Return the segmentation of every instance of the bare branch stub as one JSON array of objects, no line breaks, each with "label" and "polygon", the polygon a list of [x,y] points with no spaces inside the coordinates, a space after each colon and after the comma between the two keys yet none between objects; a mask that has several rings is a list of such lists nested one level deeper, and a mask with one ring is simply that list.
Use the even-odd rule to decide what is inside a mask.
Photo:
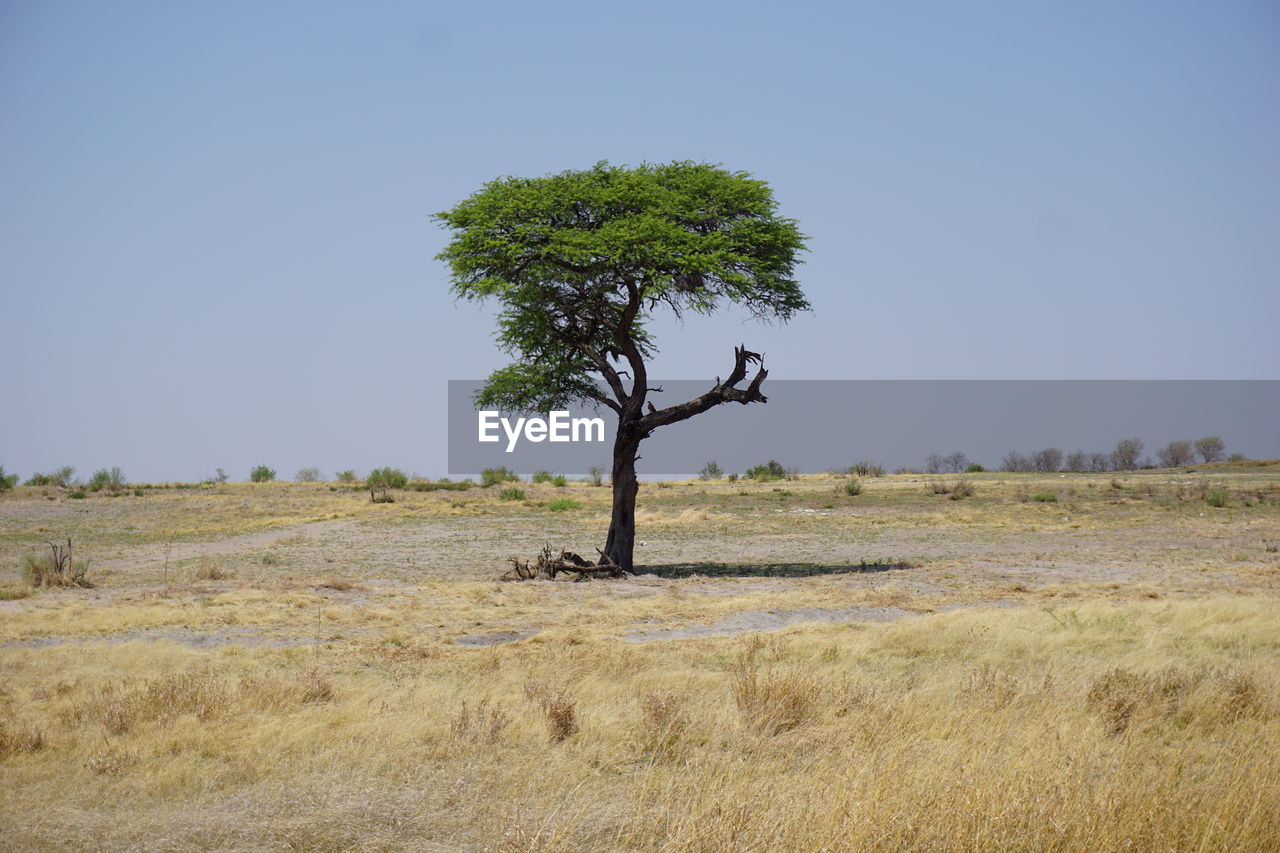
[{"label": "bare branch stub", "polygon": [[533,561],[524,561],[515,556],[508,558],[512,567],[499,578],[505,581],[518,581],[540,579],[555,580],[558,574],[568,572],[575,574],[574,581],[584,581],[602,577],[621,577],[626,574],[611,561],[594,564],[574,552],[562,550],[557,553],[547,543]]}]

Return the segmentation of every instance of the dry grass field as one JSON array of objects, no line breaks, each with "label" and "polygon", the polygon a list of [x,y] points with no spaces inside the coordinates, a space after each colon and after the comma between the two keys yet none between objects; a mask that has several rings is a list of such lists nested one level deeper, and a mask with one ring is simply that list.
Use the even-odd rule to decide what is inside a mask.
[{"label": "dry grass field", "polygon": [[[547,543],[589,554],[603,539],[610,499],[607,488],[524,484],[525,500],[500,500],[499,488],[395,493],[395,503],[371,504],[368,491],[321,482],[148,487],[78,500],[58,488],[20,487],[0,496],[0,848],[7,850],[995,850],[1278,850],[1280,838],[1280,464],[1249,463],[1111,475],[965,475],[973,494],[955,499],[956,475],[865,478],[856,496],[832,475],[771,482],[646,483],[641,489],[636,579],[500,583],[507,555],[530,557]],[[93,587],[31,587],[21,575],[25,559],[69,537]]]}]

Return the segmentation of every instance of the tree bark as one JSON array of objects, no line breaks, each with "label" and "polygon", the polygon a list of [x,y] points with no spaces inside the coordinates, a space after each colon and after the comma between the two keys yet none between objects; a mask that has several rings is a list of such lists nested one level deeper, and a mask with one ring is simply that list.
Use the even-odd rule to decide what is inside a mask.
[{"label": "tree bark", "polygon": [[633,556],[635,537],[635,514],[638,485],[635,465],[641,436],[635,423],[620,423],[615,440],[611,480],[613,492],[611,520],[603,556],[612,561],[623,571],[633,574]]}]

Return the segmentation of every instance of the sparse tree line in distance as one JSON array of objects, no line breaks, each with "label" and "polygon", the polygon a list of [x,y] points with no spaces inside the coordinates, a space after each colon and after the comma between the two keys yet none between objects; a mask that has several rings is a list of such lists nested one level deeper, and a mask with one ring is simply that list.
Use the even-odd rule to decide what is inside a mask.
[{"label": "sparse tree line in distance", "polygon": [[[1121,440],[1111,452],[1064,452],[1055,446],[1028,453],[1012,450],[1001,459],[998,471],[1014,473],[1090,473],[1176,467],[1225,461],[1243,461],[1246,457],[1238,452],[1228,456],[1223,438],[1215,435],[1193,440],[1173,440],[1155,451],[1155,459],[1143,455],[1144,441],[1136,436]],[[336,473],[335,482],[369,489],[373,502],[392,502],[391,489],[410,489],[419,491],[464,490],[476,485],[470,478],[456,483],[445,478],[435,481],[411,478],[395,467],[373,469],[363,481],[352,468]],[[23,483],[29,486],[53,486],[72,489],[71,497],[85,497],[88,491],[124,495],[129,484],[120,467],[97,469],[86,484],[75,477],[75,466],[64,466],[46,473],[35,473]],[[800,472],[772,460],[748,469],[742,474],[725,474],[718,462],[710,461],[697,473],[700,480],[739,479],[762,481],[795,479]],[[970,460],[964,452],[957,451],[949,454],[930,453],[922,469],[898,468],[895,474],[979,473],[988,469]],[[483,470],[479,485],[485,487],[521,482],[520,475],[503,467]],[[830,473],[859,477],[879,477],[887,472],[883,466],[864,460]],[[531,475],[530,482],[566,486],[568,481],[565,475],[541,470]],[[302,467],[293,479],[301,483],[326,482],[326,477],[318,467]],[[277,472],[264,464],[251,469],[248,480],[257,483],[276,481]],[[590,466],[585,482],[593,486],[604,485],[604,470],[599,466]],[[7,474],[0,464],[0,493],[16,486],[19,480],[18,474]],[[202,482],[207,484],[228,482],[228,474],[219,467],[214,476]],[[510,499],[523,499],[524,493],[512,486],[504,486]],[[134,488],[134,495],[141,496],[142,488]]]}]

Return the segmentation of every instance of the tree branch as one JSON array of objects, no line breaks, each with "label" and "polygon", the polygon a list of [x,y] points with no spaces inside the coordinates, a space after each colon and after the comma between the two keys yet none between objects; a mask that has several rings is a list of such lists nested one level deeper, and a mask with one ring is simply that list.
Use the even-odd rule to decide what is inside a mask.
[{"label": "tree branch", "polygon": [[[692,400],[649,413],[639,420],[638,427],[645,436],[658,427],[690,418],[723,403],[736,402],[745,405],[755,402],[768,402],[759,388],[767,376],[762,355],[746,350],[744,346],[735,347],[735,364],[727,379],[722,382],[718,379],[714,387],[706,393]],[[747,367],[752,362],[759,366],[755,375],[745,388],[736,388],[737,384],[746,379]]]}]

